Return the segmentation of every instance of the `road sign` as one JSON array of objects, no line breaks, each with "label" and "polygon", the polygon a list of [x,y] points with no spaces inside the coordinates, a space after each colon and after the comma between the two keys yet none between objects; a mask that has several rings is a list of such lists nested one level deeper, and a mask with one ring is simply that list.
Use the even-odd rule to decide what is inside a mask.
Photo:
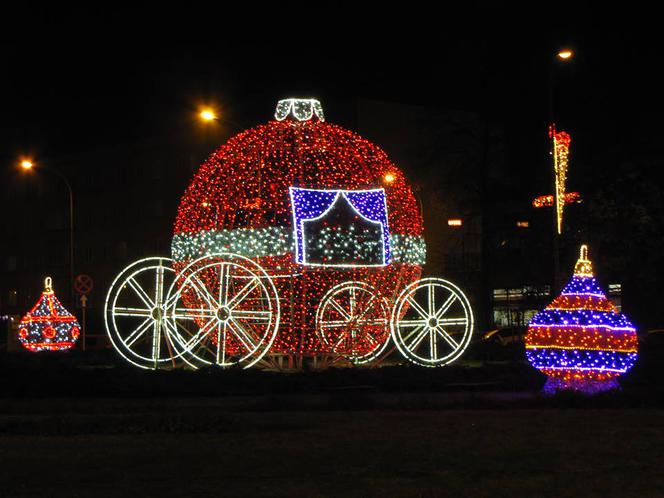
[{"label": "road sign", "polygon": [[88,295],[92,291],[93,287],[93,279],[89,275],[83,274],[79,274],[74,281],[74,289],[78,294],[83,295]]}]

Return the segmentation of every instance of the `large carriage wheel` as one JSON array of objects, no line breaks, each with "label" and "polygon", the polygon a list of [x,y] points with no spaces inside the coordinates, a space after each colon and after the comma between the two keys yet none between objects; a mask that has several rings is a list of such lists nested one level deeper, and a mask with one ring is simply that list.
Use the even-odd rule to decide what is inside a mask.
[{"label": "large carriage wheel", "polygon": [[449,364],[461,355],[470,342],[473,328],[473,317],[471,308],[467,298],[454,284],[439,278],[426,278],[417,281],[405,288],[397,299],[391,318],[391,329],[393,338],[399,351],[412,362],[424,366],[433,367]]},{"label": "large carriage wheel", "polygon": [[[161,367],[174,366],[184,351],[177,336],[173,334],[166,317],[167,300],[164,293],[176,276],[169,258],[152,257],[137,261],[124,269],[113,281],[107,296],[104,310],[106,329],[113,346],[127,361],[141,368],[154,369]],[[173,314],[184,310],[172,308]]]},{"label": "large carriage wheel", "polygon": [[171,328],[178,331],[190,360],[199,364],[226,367],[236,366],[247,368],[260,361],[270,348],[277,334],[280,316],[279,300],[275,286],[263,268],[250,259],[234,254],[221,253],[206,256],[194,261],[179,273],[169,292],[169,302],[173,310],[184,309],[185,313],[168,312]]},{"label": "large carriage wheel", "polygon": [[389,339],[388,323],[389,319],[389,310],[386,300],[378,294],[375,288],[368,284],[356,281],[347,281],[337,285],[328,291],[319,304],[316,316],[316,331],[328,351],[345,358],[356,364],[369,362],[378,357],[384,349]]}]

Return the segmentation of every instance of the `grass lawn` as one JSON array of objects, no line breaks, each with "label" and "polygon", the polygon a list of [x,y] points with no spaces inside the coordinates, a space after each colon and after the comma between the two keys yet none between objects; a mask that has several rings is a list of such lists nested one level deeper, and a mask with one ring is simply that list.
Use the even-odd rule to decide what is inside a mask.
[{"label": "grass lawn", "polygon": [[664,451],[664,409],[478,409],[337,411],[318,409],[291,411],[245,411],[187,400],[163,400],[155,405],[94,403],[73,413],[56,402],[49,411],[49,401],[15,406],[0,413],[0,497],[73,497],[294,496],[664,496],[664,473],[661,468]]}]

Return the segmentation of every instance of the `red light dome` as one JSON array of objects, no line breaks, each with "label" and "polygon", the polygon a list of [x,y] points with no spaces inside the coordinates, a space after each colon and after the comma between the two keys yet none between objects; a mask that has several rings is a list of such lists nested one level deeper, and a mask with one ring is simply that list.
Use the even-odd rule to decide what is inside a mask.
[{"label": "red light dome", "polygon": [[[383,150],[355,133],[325,121],[320,103],[312,99],[290,99],[279,102],[275,120],[240,133],[219,148],[201,165],[182,198],[175,223],[172,253],[178,271],[200,256],[228,252],[251,258],[262,266],[273,279],[278,290],[284,317],[273,351],[312,353],[320,350],[321,345],[313,333],[316,308],[331,287],[344,281],[358,281],[373,287],[381,297],[388,298],[419,278],[425,255],[421,214],[412,190],[401,170],[391,162]],[[386,341],[390,330],[385,326]]]}]

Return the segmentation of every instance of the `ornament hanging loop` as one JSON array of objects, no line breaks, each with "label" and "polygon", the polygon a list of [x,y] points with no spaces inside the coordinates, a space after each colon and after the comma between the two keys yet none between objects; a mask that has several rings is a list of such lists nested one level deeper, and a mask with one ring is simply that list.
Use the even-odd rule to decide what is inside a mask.
[{"label": "ornament hanging loop", "polygon": [[53,291],[52,286],[52,278],[50,277],[46,277],[44,281],[45,291],[47,292],[51,292]]},{"label": "ornament hanging loop", "polygon": [[584,243],[580,248],[580,253],[579,258],[575,266],[574,274],[577,276],[586,277],[592,277],[593,275],[592,263],[588,259],[588,246]]}]

